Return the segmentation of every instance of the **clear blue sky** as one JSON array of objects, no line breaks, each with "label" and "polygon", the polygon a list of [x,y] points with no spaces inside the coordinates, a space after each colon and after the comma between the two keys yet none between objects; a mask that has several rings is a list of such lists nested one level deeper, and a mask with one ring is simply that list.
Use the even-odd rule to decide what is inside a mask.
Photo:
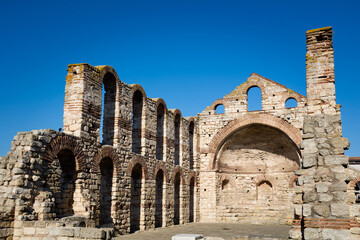
[{"label": "clear blue sky", "polygon": [[360,113],[359,109],[360,99],[359,57],[360,53],[360,1],[194,1],[89,1],[48,1],[2,1],[0,11],[1,33],[0,44],[1,65],[0,124],[0,157],[10,150],[10,142],[18,131],[51,128],[56,130],[62,126],[63,108],[66,69],[68,64],[85,62],[94,65],[112,65],[124,82],[141,84],[149,97],[161,97],[166,101],[168,108],[179,108],[185,117],[195,115],[215,100],[221,98],[247,79],[251,73],[255,72],[280,83],[306,96],[305,65],[305,30],[332,25],[334,31],[335,69],[337,103],[342,104],[343,135],[350,139],[351,147],[347,154],[351,156],[360,156]]}]

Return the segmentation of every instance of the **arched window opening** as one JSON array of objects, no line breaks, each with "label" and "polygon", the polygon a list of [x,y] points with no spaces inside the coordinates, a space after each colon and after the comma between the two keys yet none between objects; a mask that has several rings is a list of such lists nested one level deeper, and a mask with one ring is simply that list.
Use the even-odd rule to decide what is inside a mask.
[{"label": "arched window opening", "polygon": [[220,105],[215,106],[215,110],[216,114],[221,114],[225,113],[225,108],[223,104],[218,104]]},{"label": "arched window opening", "polygon": [[222,182],[221,187],[222,190],[226,190],[228,188],[229,184],[229,180],[228,179],[224,179]]},{"label": "arched window opening", "polygon": [[293,108],[297,107],[297,102],[294,98],[290,98],[286,100],[285,104],[286,108]]},{"label": "arched window opening", "polygon": [[113,145],[114,136],[115,130],[114,132],[115,118],[115,112],[116,90],[116,79],[112,73],[106,73],[103,80],[102,103],[102,114],[103,118],[101,119],[100,128],[102,128],[102,133],[100,136],[100,140],[103,144],[108,145]]},{"label": "arched window opening", "polygon": [[190,196],[189,203],[189,222],[194,222],[195,203],[195,179],[193,176],[190,181],[190,191],[189,198]]},{"label": "arched window opening", "polygon": [[192,169],[194,168],[194,123],[192,120],[189,125],[189,168]]},{"label": "arched window opening", "polygon": [[180,221],[180,173],[178,173],[175,175],[174,184],[174,217],[173,219],[174,225],[179,225]]},{"label": "arched window opening", "polygon": [[257,187],[257,200],[265,201],[269,202],[271,200],[272,192],[272,184],[268,181],[265,180],[265,181],[260,182]]},{"label": "arched window opening", "polygon": [[174,124],[174,131],[175,129],[174,138],[174,163],[175,165],[179,165],[180,159],[180,122],[181,118],[179,114],[178,113],[175,117]]},{"label": "arched window opening", "polygon": [[59,152],[57,156],[59,160],[60,170],[61,174],[60,175],[60,186],[56,182],[55,185],[60,187],[56,187],[55,193],[56,199],[56,214],[57,218],[74,215],[74,208],[73,210],[74,201],[75,183],[77,179],[76,167],[75,162],[75,157],[71,150],[65,149]]},{"label": "arched window opening", "polygon": [[138,230],[140,230],[141,208],[141,204],[142,182],[142,167],[140,164],[136,164],[133,169],[132,171],[131,178],[131,194],[130,215],[130,232],[132,233]]},{"label": "arched window opening", "polygon": [[164,175],[162,170],[160,170],[157,172],[156,179],[156,189],[155,208],[155,228],[164,226],[163,225],[163,210],[164,190]]},{"label": "arched window opening", "polygon": [[112,199],[112,194],[113,174],[113,170],[114,170],[112,158],[107,157],[103,159],[102,159],[100,163],[101,178],[100,185],[100,225],[105,225],[112,224],[113,220],[111,215]]},{"label": "arched window opening", "polygon": [[132,123],[132,151],[135,153],[141,154],[141,142],[142,122],[143,101],[143,96],[141,92],[142,91],[136,90],[133,96],[133,102]]},{"label": "arched window opening", "polygon": [[261,90],[259,87],[255,86],[251,87],[250,87],[247,92],[248,102],[248,111],[253,111],[262,110],[262,95]]},{"label": "arched window opening", "polygon": [[354,191],[355,193],[356,198],[355,202],[358,203],[360,203],[360,182],[357,182],[355,185]]},{"label": "arched window opening", "polygon": [[159,160],[163,160],[164,150],[164,127],[165,113],[165,109],[164,105],[160,103],[158,106],[157,111],[157,121],[156,140],[156,158]]}]

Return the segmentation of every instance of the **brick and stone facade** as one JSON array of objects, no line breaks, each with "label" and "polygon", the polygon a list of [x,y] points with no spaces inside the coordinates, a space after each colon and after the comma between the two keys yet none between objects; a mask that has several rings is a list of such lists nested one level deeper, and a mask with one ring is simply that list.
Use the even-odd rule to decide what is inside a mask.
[{"label": "brick and stone facade", "polygon": [[[334,64],[331,27],[307,31],[306,36],[307,43],[306,68],[307,97],[299,94],[276,82],[254,73],[246,81],[221,99],[216,100],[195,117],[183,117],[179,109],[168,109],[162,98],[148,98],[144,89],[138,84],[128,85],[120,80],[115,70],[109,66],[92,66],[88,64],[69,64],[66,78],[63,132],[51,130],[37,130],[19,133],[15,136],[10,152],[0,160],[0,239],[27,239],[34,236],[38,239],[56,238],[63,239],[108,239],[117,234],[128,234],[136,231],[191,222],[237,222],[263,224],[272,223],[293,225],[289,235],[290,239],[360,239],[360,173],[358,168],[349,166],[349,160],[343,151],[349,147],[349,141],[342,136],[340,105],[336,104],[335,91]],[[257,86],[261,91],[261,111],[248,111],[248,90]],[[296,100],[296,107],[286,108],[286,102],[290,99]],[[225,113],[217,113],[218,105],[224,105]]]}]

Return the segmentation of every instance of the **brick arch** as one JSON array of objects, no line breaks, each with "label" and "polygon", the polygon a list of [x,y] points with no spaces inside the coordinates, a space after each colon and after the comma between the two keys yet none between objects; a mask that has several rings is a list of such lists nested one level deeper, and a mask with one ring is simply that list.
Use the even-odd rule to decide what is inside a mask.
[{"label": "brick arch", "polygon": [[174,121],[177,114],[181,115],[180,116],[180,122],[181,124],[182,115],[181,111],[178,109],[171,109],[172,113],[173,111],[173,115]]},{"label": "brick arch", "polygon": [[260,184],[261,184],[265,182],[269,182],[270,183],[272,188],[274,188],[274,179],[263,176],[265,175],[261,175],[253,179],[253,182],[257,188]]},{"label": "brick arch", "polygon": [[355,179],[351,180],[348,184],[349,187],[351,188],[355,188],[356,184],[356,183],[360,181],[360,177],[356,177]]},{"label": "brick arch", "polygon": [[153,100],[155,101],[156,105],[156,110],[160,104],[163,104],[164,108],[164,115],[166,115],[167,109],[168,111],[167,106],[165,102],[162,98],[154,98]]},{"label": "brick arch", "polygon": [[131,87],[132,97],[137,90],[138,90],[142,93],[143,97],[143,103],[145,106],[146,100],[146,93],[142,86],[138,84],[130,84],[132,85],[128,85]]},{"label": "brick arch", "polygon": [[99,80],[100,78],[103,82],[103,80],[106,74],[110,73],[114,76],[116,80],[116,85],[118,89],[119,85],[120,79],[117,73],[113,67],[106,65],[102,65],[104,66],[98,66],[94,67],[97,68],[100,72],[100,76]]},{"label": "brick arch", "polygon": [[188,182],[187,180],[188,184],[189,185],[190,185],[191,179],[194,178],[194,183],[196,187],[197,185],[197,172],[193,171],[190,171],[188,175]]},{"label": "brick arch", "polygon": [[249,80],[242,85],[242,95],[247,97],[248,93],[249,90],[254,87],[258,87],[261,91],[262,99],[265,93],[266,95],[266,89],[264,85],[258,81],[254,80]]},{"label": "brick arch", "polygon": [[195,130],[195,121],[194,117],[190,117],[188,120],[187,128],[189,129],[191,121],[192,123],[193,121],[194,127],[194,132]]},{"label": "brick arch", "polygon": [[226,101],[223,99],[216,99],[218,100],[214,101],[210,107],[211,110],[215,110],[215,108],[219,105],[223,105],[226,110],[229,106],[227,102],[228,101]]},{"label": "brick arch", "polygon": [[234,120],[220,130],[213,138],[209,145],[208,152],[212,157],[211,159],[210,166],[214,167],[217,153],[220,148],[230,136],[240,129],[246,126],[257,124],[266,125],[277,129],[281,131],[287,135],[295,144],[299,148],[300,143],[302,140],[302,135],[301,131],[286,121],[280,118],[268,114],[261,113],[257,114],[249,114]]},{"label": "brick arch", "polygon": [[91,169],[93,172],[100,173],[100,164],[101,160],[107,157],[111,159],[113,163],[114,167],[114,173],[117,175],[119,175],[121,171],[121,163],[117,153],[116,152],[116,151],[112,146],[106,145],[101,147],[95,155],[94,159],[92,163]]},{"label": "brick arch", "polygon": [[142,177],[143,179],[147,179],[148,175],[148,169],[145,161],[143,157],[141,156],[134,156],[130,161],[126,170],[126,174],[127,172],[128,176],[132,176],[131,175],[133,169],[136,164],[140,164],[142,167]]},{"label": "brick arch", "polygon": [[174,167],[171,178],[171,182],[172,184],[174,183],[175,175],[178,173],[180,173],[180,185],[183,185],[185,183],[184,180],[184,174],[182,168],[179,166],[175,166],[177,167]]},{"label": "brick arch", "polygon": [[159,170],[162,170],[164,175],[165,181],[168,182],[169,176],[168,177],[168,172],[167,170],[164,162],[158,162],[155,167],[154,170],[154,178],[156,178],[156,176]]},{"label": "brick arch", "polygon": [[48,162],[52,162],[54,160],[58,158],[57,156],[59,152],[66,149],[72,151],[75,157],[75,170],[79,172],[79,171],[82,172],[86,170],[86,158],[79,143],[80,140],[73,136],[65,135],[60,135],[52,139],[45,151],[44,156],[44,160]]}]

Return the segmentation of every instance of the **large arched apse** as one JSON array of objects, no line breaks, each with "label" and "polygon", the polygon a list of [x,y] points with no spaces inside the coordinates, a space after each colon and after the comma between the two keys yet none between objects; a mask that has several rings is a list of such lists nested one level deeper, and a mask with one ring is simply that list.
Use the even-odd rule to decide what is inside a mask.
[{"label": "large arched apse", "polygon": [[242,128],[232,134],[219,146],[216,158],[215,167],[218,171],[219,176],[217,184],[218,191],[217,206],[217,216],[219,220],[259,223],[285,223],[293,218],[292,202],[293,188],[290,183],[294,176],[294,170],[299,168],[300,156],[299,149],[291,139],[283,132],[275,128],[269,126],[258,124],[254,124]]}]

